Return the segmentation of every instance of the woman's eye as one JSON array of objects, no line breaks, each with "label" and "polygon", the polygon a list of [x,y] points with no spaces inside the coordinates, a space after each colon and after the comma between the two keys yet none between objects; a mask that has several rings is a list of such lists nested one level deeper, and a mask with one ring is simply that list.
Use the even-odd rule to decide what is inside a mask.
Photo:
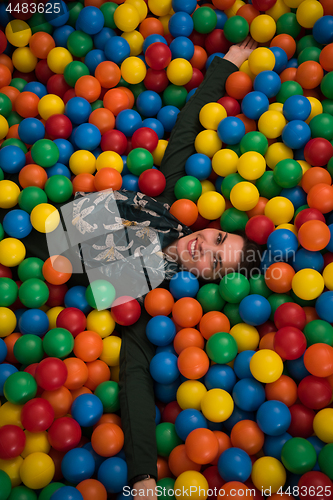
[{"label": "woman's eye", "polygon": [[222,239],[222,235],[220,232],[217,238],[217,244],[220,244]]}]

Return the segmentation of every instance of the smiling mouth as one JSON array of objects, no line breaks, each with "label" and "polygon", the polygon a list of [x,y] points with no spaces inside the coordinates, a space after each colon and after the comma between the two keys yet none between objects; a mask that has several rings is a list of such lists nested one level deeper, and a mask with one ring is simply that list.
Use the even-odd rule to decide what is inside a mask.
[{"label": "smiling mouth", "polygon": [[191,240],[188,244],[188,250],[192,258],[193,259],[196,253],[197,245],[197,238],[193,240]]}]

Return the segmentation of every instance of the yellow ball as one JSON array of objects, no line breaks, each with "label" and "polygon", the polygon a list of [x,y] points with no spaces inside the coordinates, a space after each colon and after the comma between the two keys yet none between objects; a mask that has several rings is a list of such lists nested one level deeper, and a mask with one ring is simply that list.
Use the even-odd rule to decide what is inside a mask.
[{"label": "yellow ball", "polygon": [[223,213],[225,209],[225,201],[222,195],[215,191],[210,191],[205,193],[200,196],[197,202],[198,210],[201,216],[209,220],[214,220],[220,217]]},{"label": "yellow ball", "polygon": [[268,349],[261,349],[254,354],[251,359],[250,364],[250,370],[255,379],[263,383],[270,383],[274,382],[279,379],[282,374],[284,368],[282,359],[277,353],[272,350]]},{"label": "yellow ball", "polygon": [[156,148],[152,153],[153,157],[154,163],[156,166],[160,166],[162,162],[164,155],[166,149],[168,145],[168,141],[163,139],[160,139]]},{"label": "yellow ball", "polygon": [[20,472],[20,468],[23,462],[23,458],[20,456],[17,457],[12,459],[6,460],[0,459],[0,470],[1,470],[7,473],[10,478],[11,482],[13,488],[20,485],[22,481],[21,479]]},{"label": "yellow ball", "polygon": [[246,350],[256,350],[259,344],[260,338],[259,334],[257,330],[254,326],[249,325],[245,323],[239,323],[232,327],[230,331],[230,335],[235,339],[238,347],[238,352],[242,352]]},{"label": "yellow ball", "polygon": [[137,84],[143,81],[146,75],[147,70],[144,62],[140,58],[131,56],[127,58],[122,62],[121,67],[121,74],[125,81],[131,84]]},{"label": "yellow ball", "polygon": [[258,122],[258,127],[259,131],[263,133],[268,139],[274,139],[280,136],[287,122],[284,116],[281,112],[270,110],[268,110],[261,115]]},{"label": "yellow ball", "polygon": [[162,24],[164,32],[164,35],[170,34],[169,27],[169,23],[171,16],[171,14],[166,14],[168,15],[161,16],[158,18],[159,20]]},{"label": "yellow ball", "polygon": [[282,113],[283,111],[283,103],[277,102],[275,102],[270,104],[268,110],[278,111],[278,112]]},{"label": "yellow ball", "polygon": [[135,6],[128,3],[123,4],[118,6],[114,13],[114,22],[119,29],[124,32],[130,32],[136,29],[140,22],[140,16],[138,11]]},{"label": "yellow ball", "polygon": [[30,217],[31,223],[34,228],[38,231],[42,233],[48,233],[54,231],[58,227],[60,220],[60,216],[58,211],[52,204],[43,203],[36,206],[32,211]]},{"label": "yellow ball", "polygon": [[10,309],[6,307],[0,307],[0,337],[5,337],[11,334],[14,330],[16,326],[17,322],[16,317],[13,311]]},{"label": "yellow ball", "polygon": [[24,21],[19,19],[14,19],[8,23],[5,29],[5,34],[7,39],[9,43],[16,47],[24,47],[28,44],[31,37],[32,33],[30,26]]},{"label": "yellow ball", "polygon": [[264,210],[264,214],[271,219],[274,225],[279,225],[284,223],[288,223],[293,218],[294,212],[294,207],[291,201],[285,197],[277,196],[268,201],[266,205]]},{"label": "yellow ball", "polygon": [[135,56],[139,55],[142,51],[142,50],[144,39],[140,32],[136,30],[132,30],[134,31],[124,33],[120,36],[123,38],[129,43],[130,47],[130,56]]},{"label": "yellow ball", "polygon": [[121,340],[118,336],[111,335],[103,339],[103,349],[102,353],[99,358],[103,361],[109,366],[118,366],[120,361]]},{"label": "yellow ball", "polygon": [[232,6],[228,9],[225,10],[225,14],[226,14],[228,18],[236,15],[238,10],[244,5],[245,5],[245,2],[241,0],[236,0]]},{"label": "yellow ball", "polygon": [[303,0],[284,0],[285,5],[291,8],[298,8],[301,3],[305,1]]},{"label": "yellow ball", "polygon": [[156,16],[163,16],[167,15],[172,7],[172,0],[148,0],[148,7],[151,12]]},{"label": "yellow ball", "polygon": [[23,426],[21,420],[21,414],[23,405],[17,405],[9,402],[5,402],[0,408],[0,427],[3,427],[5,425],[16,425],[23,429]]},{"label": "yellow ball", "polygon": [[63,309],[64,311],[64,307],[60,306],[55,306],[57,307],[50,308],[46,313],[49,320],[49,329],[57,328],[56,327],[56,321],[58,316]]},{"label": "yellow ball", "polygon": [[259,47],[253,51],[250,55],[248,59],[249,63],[249,68],[252,73],[256,75],[263,71],[269,70],[273,70],[275,63],[275,57],[272,51],[267,48],[263,47]]},{"label": "yellow ball", "polygon": [[117,153],[113,151],[105,151],[99,155],[96,161],[96,167],[97,171],[98,171],[103,168],[113,168],[119,172],[120,173],[122,172],[123,168],[123,161],[120,155]]},{"label": "yellow ball", "polygon": [[0,264],[9,267],[14,267],[20,264],[24,260],[26,253],[26,249],[24,245],[21,240],[14,238],[4,238],[0,243]]},{"label": "yellow ball", "polygon": [[212,130],[202,130],[196,137],[194,144],[197,153],[207,154],[206,155],[211,158],[215,155],[216,152],[220,150],[222,146],[222,142],[218,136],[217,132]]},{"label": "yellow ball", "polygon": [[323,291],[325,285],[323,276],[319,272],[312,269],[302,269],[295,274],[292,280],[292,289],[295,294],[300,298],[304,300],[313,300],[319,297]]},{"label": "yellow ball", "polygon": [[114,331],[115,327],[115,322],[111,315],[110,311],[106,310],[96,311],[98,310],[93,310],[88,314],[87,319],[87,330],[92,330],[99,334],[101,338],[108,337]]},{"label": "yellow ball", "polygon": [[311,112],[309,116],[305,122],[309,124],[312,119],[313,118],[318,115],[322,113],[323,113],[323,108],[322,104],[317,98],[313,97],[309,96],[311,97],[307,97],[311,105]]},{"label": "yellow ball", "polygon": [[253,82],[256,76],[250,71],[249,64],[248,60],[247,60],[243,62],[239,69],[239,71],[241,71],[245,73],[249,76]]},{"label": "yellow ball", "polygon": [[137,9],[139,16],[139,21],[140,23],[146,18],[148,13],[148,9],[145,1],[143,0],[125,0],[125,4],[131,5]]},{"label": "yellow ball", "polygon": [[59,74],[63,74],[67,65],[70,64],[73,60],[72,54],[64,47],[55,47],[48,53],[47,58],[47,63],[49,67],[54,73]]},{"label": "yellow ball", "polygon": [[20,469],[20,473],[21,479],[25,486],[32,489],[39,489],[43,488],[49,484],[52,480],[55,472],[55,466],[52,458],[45,453],[39,452],[34,452],[27,456],[24,460],[22,464]]},{"label": "yellow ball", "polygon": [[202,189],[201,195],[206,193],[209,192],[216,191],[215,185],[210,181],[208,179],[204,179],[206,180],[200,181],[200,182]]},{"label": "yellow ball", "polygon": [[0,180],[0,208],[6,209],[14,207],[18,203],[18,199],[20,192],[19,186],[15,183],[9,180]]},{"label": "yellow ball", "polygon": [[277,492],[281,488],[283,487],[286,481],[286,471],[283,465],[280,461],[275,458],[269,456],[265,456],[256,460],[253,465],[252,469],[251,478],[253,483],[255,487],[264,493],[266,492],[266,496]]},{"label": "yellow ball", "polygon": [[28,73],[34,70],[37,64],[38,60],[36,56],[32,53],[29,47],[19,47],[13,52],[12,57],[12,61],[15,68],[19,71],[24,73]]},{"label": "yellow ball", "polygon": [[260,43],[266,43],[274,37],[276,30],[276,23],[272,17],[266,14],[262,14],[254,18],[250,26],[250,33],[253,39]]},{"label": "yellow ball", "polygon": [[[303,175],[305,174],[307,170],[309,170],[311,167],[311,165],[307,162],[304,160],[297,160],[297,161],[300,165],[302,169]],[[301,185],[301,182],[298,184]]]},{"label": "yellow ball", "polygon": [[313,422],[313,428],[316,435],[319,439],[326,443],[333,443],[333,408],[326,408],[319,411],[316,415]]},{"label": "yellow ball", "polygon": [[202,107],[199,114],[199,120],[201,124],[204,128],[214,130],[216,131],[220,121],[227,117],[227,113],[225,109],[221,104],[212,102],[213,103],[209,103]]},{"label": "yellow ball", "polygon": [[26,439],[26,443],[23,451],[21,454],[22,457],[25,458],[32,453],[39,452],[48,454],[51,448],[48,439],[48,435],[46,431],[38,432],[30,432],[25,430]]},{"label": "yellow ball", "polygon": [[81,173],[85,173],[94,174],[96,167],[96,159],[94,155],[90,151],[84,150],[78,150],[72,154],[69,160],[69,166],[74,175],[77,175]]},{"label": "yellow ball", "polygon": [[276,230],[281,229],[287,229],[291,231],[296,237],[298,234],[298,232],[296,226],[294,224],[284,223],[285,224],[281,224],[276,227]]},{"label": "yellow ball", "polygon": [[213,422],[223,422],[228,419],[231,415],[234,409],[234,402],[231,396],[227,391],[217,388],[208,391],[203,397],[201,401],[201,410],[204,416],[209,420]]},{"label": "yellow ball", "polygon": [[58,96],[54,94],[48,94],[40,99],[38,106],[38,111],[41,117],[46,120],[51,116],[55,114],[64,114],[65,110],[65,105],[62,99]]},{"label": "yellow ball", "polygon": [[267,150],[265,157],[266,162],[270,169],[274,169],[277,163],[285,159],[293,159],[293,153],[292,149],[288,148],[283,142],[277,142],[270,145]]},{"label": "yellow ball", "polygon": [[189,380],[182,383],[179,387],[177,391],[176,398],[179,405],[183,410],[188,408],[194,409],[201,410],[201,401],[203,397],[207,391],[206,387],[200,382],[196,380]]},{"label": "yellow ball", "polygon": [[297,9],[296,14],[296,18],[299,24],[303,27],[308,29],[312,29],[317,20],[324,16],[324,10],[322,4],[316,0],[306,0],[301,3]]},{"label": "yellow ball", "polygon": [[237,168],[238,172],[244,179],[249,180],[255,180],[261,177],[264,173],[266,169],[266,162],[264,157],[260,153],[253,151],[249,151],[240,156],[238,161]]},{"label": "yellow ball", "polygon": [[285,4],[284,0],[277,0],[277,1],[274,6],[270,9],[266,11],[266,14],[270,16],[276,21],[284,14],[290,12],[290,8]]},{"label": "yellow ball", "polygon": [[233,206],[237,209],[241,211],[247,211],[253,209],[257,204],[259,200],[259,192],[255,185],[250,182],[244,181],[236,184],[232,189],[230,193],[230,200]]},{"label": "yellow ball", "polygon": [[188,498],[192,500],[206,500],[208,496],[208,492],[209,486],[207,481],[205,477],[199,472],[192,470],[187,470],[179,475],[176,480],[174,484],[173,489],[175,493],[175,497],[178,499]]},{"label": "yellow ball", "polygon": [[8,122],[4,116],[0,115],[0,140],[5,138],[8,132],[9,128]]},{"label": "yellow ball", "polygon": [[114,381],[115,382],[119,383],[119,377],[120,367],[118,366],[112,366],[114,367],[110,367],[110,374],[111,372],[110,380]]},{"label": "yellow ball", "polygon": [[182,86],[187,84],[191,80],[193,73],[193,68],[191,64],[188,60],[181,58],[176,58],[171,61],[167,67],[166,73],[168,78],[171,83],[178,86]]},{"label": "yellow ball", "polygon": [[323,273],[323,277],[325,285],[328,289],[332,291],[333,289],[333,263],[329,263],[324,269]]},{"label": "yellow ball", "polygon": [[237,172],[238,156],[236,152],[232,150],[228,149],[221,149],[215,153],[212,159],[212,167],[215,173],[220,176],[225,177],[230,174]]}]

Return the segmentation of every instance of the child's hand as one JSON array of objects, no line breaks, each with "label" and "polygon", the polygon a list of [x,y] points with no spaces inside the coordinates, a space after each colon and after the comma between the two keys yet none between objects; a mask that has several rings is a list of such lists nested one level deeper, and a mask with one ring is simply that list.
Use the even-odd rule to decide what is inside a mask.
[{"label": "child's hand", "polygon": [[258,44],[257,42],[253,40],[249,35],[244,41],[236,45],[232,45],[227,53],[223,58],[235,64],[239,68],[248,58],[254,49],[257,48]]}]

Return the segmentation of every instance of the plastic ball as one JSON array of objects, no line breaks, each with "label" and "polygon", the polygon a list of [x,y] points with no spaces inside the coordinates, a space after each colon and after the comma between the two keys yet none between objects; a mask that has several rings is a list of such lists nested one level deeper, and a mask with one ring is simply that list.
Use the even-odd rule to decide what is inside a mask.
[{"label": "plastic ball", "polygon": [[25,372],[17,372],[10,375],[7,379],[4,385],[3,391],[5,396],[8,401],[14,404],[24,404],[35,396],[37,391],[37,385],[34,378],[29,374]]},{"label": "plastic ball", "polygon": [[119,493],[126,484],[127,482],[127,465],[125,461],[120,458],[116,457],[112,457],[104,461],[100,467],[98,471],[98,479],[104,486],[109,493]]},{"label": "plastic ball", "polygon": [[27,431],[32,432],[40,432],[44,431],[48,429],[52,423],[54,419],[54,411],[50,403],[46,400],[42,398],[36,398],[32,399],[25,404],[22,409],[21,418],[22,424]]},{"label": "plastic ball", "polygon": [[319,377],[326,377],[330,376],[333,372],[333,348],[327,344],[321,343],[317,343],[308,347],[304,355],[304,363],[307,370],[313,375]]},{"label": "plastic ball", "polygon": [[237,15],[227,19],[224,25],[224,34],[227,40],[231,42],[236,44],[242,42],[247,36],[249,32],[249,25],[246,19],[241,16]]},{"label": "plastic ball", "polygon": [[314,270],[310,269],[302,269],[296,273],[292,281],[292,288],[295,294],[300,298],[304,300],[312,300],[318,297],[322,292],[324,288],[324,281],[320,273]]},{"label": "plastic ball", "polygon": [[332,389],[328,381],[322,378],[316,377],[310,375],[304,378],[300,383],[298,389],[298,396],[301,402],[307,407],[316,410],[322,409],[328,405],[332,397]]},{"label": "plastic ball", "polygon": [[39,489],[43,488],[49,484],[53,478],[55,470],[55,466],[53,460],[46,453],[36,452],[32,453],[25,458],[20,468],[20,474],[22,482],[29,488],[34,489]]},{"label": "plastic ball", "polygon": [[237,447],[233,447],[226,450],[220,455],[218,462],[218,469],[221,476],[223,480],[228,481],[235,481],[237,480],[243,482],[247,480],[251,476],[252,466],[251,459],[245,451]]},{"label": "plastic ball", "polygon": [[255,326],[260,325],[267,321],[271,313],[271,308],[269,303],[266,298],[256,294],[252,294],[243,299],[240,304],[239,309],[239,313],[243,321],[248,324]]},{"label": "plastic ball", "polygon": [[256,186],[249,182],[240,182],[233,187],[230,194],[230,200],[233,206],[239,210],[243,211],[247,211],[253,209],[257,205],[259,198],[259,192]]},{"label": "plastic ball", "polygon": [[254,354],[254,355],[251,359],[250,366],[251,372],[254,377],[258,380],[263,383],[270,383],[275,381],[282,375],[283,367],[283,363],[280,356],[276,353],[267,349],[263,349]]},{"label": "plastic ball", "polygon": [[280,461],[272,457],[262,457],[257,459],[253,466],[251,477],[254,486],[260,490],[264,491],[268,491],[271,493],[275,493],[284,486],[286,479],[286,473],[285,469]]},{"label": "plastic ball", "polygon": [[146,333],[148,338],[153,344],[161,346],[168,345],[173,339],[175,337],[176,331],[174,324],[167,316],[157,315],[148,322],[146,329]]},{"label": "plastic ball", "polygon": [[259,117],[258,127],[259,131],[263,133],[268,139],[275,139],[281,135],[283,130],[286,125],[286,120],[281,112],[272,110],[268,110]]},{"label": "plastic ball", "polygon": [[263,71],[270,71],[274,69],[275,63],[275,57],[273,53],[268,49],[264,47],[261,47],[254,50],[250,55],[248,59],[249,63],[249,67],[252,73],[256,75]]},{"label": "plastic ball", "polygon": [[262,176],[266,169],[266,163],[264,157],[259,153],[255,151],[248,151],[243,154],[239,159],[237,164],[237,168],[238,172],[244,179],[249,180],[255,180]]},{"label": "plastic ball", "polygon": [[0,458],[5,460],[9,460],[13,458],[18,457],[23,451],[25,446],[26,438],[24,433],[21,428],[15,425],[3,425],[0,430],[1,443]]}]

